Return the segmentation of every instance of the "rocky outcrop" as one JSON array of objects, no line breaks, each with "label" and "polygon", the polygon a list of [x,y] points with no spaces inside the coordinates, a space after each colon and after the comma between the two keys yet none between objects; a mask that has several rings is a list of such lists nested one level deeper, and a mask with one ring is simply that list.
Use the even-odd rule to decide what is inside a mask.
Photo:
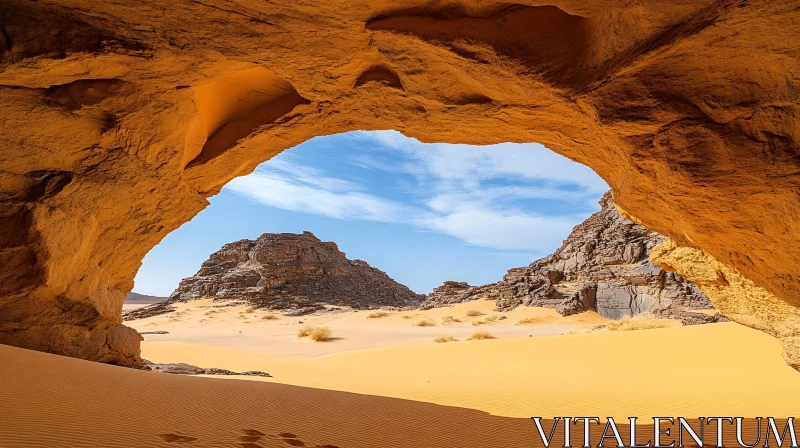
[{"label": "rocky outcrop", "polygon": [[144,360],[144,364],[140,369],[162,373],[189,375],[218,375],[231,376],[229,375],[246,376],[273,377],[269,374],[262,371],[254,371],[236,372],[225,369],[215,368],[203,368],[184,363],[175,363],[159,364]]},{"label": "rocky outcrop", "polygon": [[[395,129],[424,141],[463,143],[537,142],[593,169],[607,181],[627,216],[670,238],[679,246],[698,250],[794,310],[800,305],[800,230],[799,85],[800,43],[796,37],[800,15],[795,0],[574,1],[519,2],[330,0],[308,7],[304,2],[233,0],[226,3],[61,0],[0,2],[0,254],[0,342],[99,360],[129,344],[111,345],[110,330],[121,323],[121,305],[144,255],[170,232],[194,217],[229,180],[247,173],[277,153],[316,136],[355,130]],[[760,313],[743,302],[736,315]],[[773,318],[791,322],[795,314],[779,312]],[[62,344],[61,334],[71,335],[72,344]]]},{"label": "rocky outcrop", "polygon": [[509,270],[501,282],[472,288],[464,282],[446,282],[431,293],[422,308],[429,308],[478,299],[496,300],[498,310],[508,310],[520,305],[548,307],[567,315],[594,308],[599,314],[615,319],[645,312],[651,312],[681,319],[688,323],[697,323],[719,320],[711,316],[688,312],[692,310],[713,308],[708,299],[698,287],[680,276],[655,265],[650,261],[649,256],[654,247],[663,241],[664,237],[621,216],[616,209],[611,193],[607,192],[600,201],[602,209],[574,228],[561,247],[548,257],[535,261],[528,266]]},{"label": "rocky outcrop", "polygon": [[172,312],[176,310],[168,299],[164,299],[163,301],[154,303],[131,310],[123,311],[122,316],[123,321],[129,321],[131,320],[147,318]]},{"label": "rocky outcrop", "polygon": [[125,320],[148,317],[173,311],[172,303],[204,298],[243,301],[255,307],[283,311],[288,315],[296,316],[324,309],[326,304],[356,308],[397,307],[417,307],[425,297],[396,282],[385,273],[361,260],[348,260],[335,243],[321,241],[309,231],[301,234],[284,233],[278,234],[265,233],[255,240],[242,240],[227,244],[208,258],[194,276],[184,279],[168,300],[134,310],[124,316]]},{"label": "rocky outcrop", "polygon": [[429,309],[461,303],[472,300],[493,298],[497,297],[497,283],[480,286],[471,286],[467,282],[445,281],[442,285],[436,288],[428,295],[426,300],[421,306],[422,309]]}]

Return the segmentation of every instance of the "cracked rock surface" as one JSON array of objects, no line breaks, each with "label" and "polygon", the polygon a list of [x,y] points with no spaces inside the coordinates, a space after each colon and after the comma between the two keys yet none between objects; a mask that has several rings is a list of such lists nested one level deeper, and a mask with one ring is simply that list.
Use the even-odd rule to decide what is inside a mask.
[{"label": "cracked rock surface", "polygon": [[510,269],[501,282],[474,287],[462,282],[447,282],[428,296],[422,308],[429,308],[476,299],[496,299],[498,311],[508,310],[520,305],[554,308],[565,316],[593,308],[603,316],[616,319],[646,312],[678,318],[689,323],[714,321],[714,317],[689,311],[701,309],[713,309],[711,303],[699,288],[676,273],[668,271],[652,263],[649,257],[652,249],[664,240],[663,236],[624,218],[617,212],[611,193],[607,192],[600,201],[602,209],[574,228],[561,247],[552,254],[525,267]]},{"label": "cracked rock surface", "polygon": [[414,292],[364,261],[347,259],[334,242],[323,242],[310,232],[299,234],[286,233],[276,234],[267,233],[254,240],[242,240],[226,244],[206,260],[196,274],[183,280],[167,300],[127,312],[124,316],[125,320],[149,317],[174,311],[172,303],[212,297],[217,301],[243,301],[255,307],[280,311],[289,316],[297,316],[323,310],[326,304],[354,308],[399,307],[416,307],[425,300],[425,296]]}]

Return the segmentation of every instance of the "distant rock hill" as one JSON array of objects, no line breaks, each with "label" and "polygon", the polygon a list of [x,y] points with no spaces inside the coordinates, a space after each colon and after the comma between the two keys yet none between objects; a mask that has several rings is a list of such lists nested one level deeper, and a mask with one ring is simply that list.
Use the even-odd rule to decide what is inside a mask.
[{"label": "distant rock hill", "polygon": [[649,257],[652,248],[663,240],[663,236],[624,218],[617,212],[610,191],[601,198],[602,209],[574,228],[561,247],[552,254],[525,267],[510,269],[501,282],[480,286],[471,286],[466,283],[449,281],[434,290],[422,306],[426,309],[477,299],[496,300],[498,310],[508,310],[520,305],[548,307],[567,315],[594,308],[599,314],[615,319],[645,312],[679,318],[689,323],[698,323],[720,319],[688,310],[713,309],[709,301],[696,285],[651,263]]},{"label": "distant rock hill", "polygon": [[124,304],[138,305],[141,304],[151,304],[165,300],[166,300],[166,297],[153,296],[141,294],[134,292],[130,292],[125,299]]},{"label": "distant rock hill", "polygon": [[406,307],[434,308],[477,299],[495,300],[497,311],[506,311],[521,305],[552,308],[565,315],[593,309],[603,316],[615,319],[644,312],[681,319],[686,323],[702,323],[720,320],[719,316],[696,313],[691,310],[713,309],[709,301],[696,285],[651,263],[649,257],[652,248],[663,240],[663,236],[624,218],[618,213],[609,191],[600,201],[602,209],[574,228],[561,247],[552,254],[525,267],[510,269],[501,282],[480,286],[448,281],[427,296],[418,294],[361,260],[348,260],[333,242],[322,242],[310,232],[273,234],[267,233],[254,240],[243,240],[227,244],[208,258],[194,276],[184,279],[167,300],[124,313],[123,318],[128,321],[173,311],[172,303],[204,298],[245,301],[256,307],[280,311],[290,315],[301,315],[324,309],[325,304],[357,308]]},{"label": "distant rock hill", "polygon": [[418,307],[425,299],[425,295],[416,294],[407,287],[395,281],[382,271],[361,260],[348,260],[333,242],[323,242],[310,232],[299,234],[285,233],[277,234],[265,233],[255,240],[243,240],[226,244],[206,260],[194,276],[184,279],[167,300],[126,313],[122,318],[129,320],[166,313],[172,310],[172,303],[204,298],[245,301],[256,307],[283,311],[291,315],[300,315],[323,309],[325,305],[337,305],[358,308],[397,307]]}]

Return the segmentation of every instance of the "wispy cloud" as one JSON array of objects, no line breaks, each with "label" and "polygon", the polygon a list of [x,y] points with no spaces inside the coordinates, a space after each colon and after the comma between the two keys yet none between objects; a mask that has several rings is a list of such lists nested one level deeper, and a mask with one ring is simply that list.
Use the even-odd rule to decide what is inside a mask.
[{"label": "wispy cloud", "polygon": [[495,211],[475,208],[468,210],[447,213],[428,220],[425,224],[430,228],[458,238],[470,244],[508,250],[546,250],[552,248],[553,243],[561,240],[576,223],[574,218],[567,217],[539,216],[533,214],[517,213],[503,213]]},{"label": "wispy cloud", "polygon": [[[423,231],[433,231],[453,236],[469,244],[505,250],[551,251],[587,213],[596,208],[596,199],[609,187],[589,169],[554,153],[539,145],[502,144],[482,147],[466,145],[424,144],[393,131],[352,133],[347,137],[355,149],[350,152],[337,149],[347,157],[348,166],[367,172],[378,172],[384,184],[394,178],[393,193],[403,192],[402,197],[365,185],[362,178],[351,175],[346,178],[334,168],[315,167],[293,162],[290,156],[281,155],[263,165],[253,174],[233,180],[228,186],[234,192],[269,206],[341,219],[404,223]],[[558,212],[558,207],[532,207],[531,200],[570,204],[581,212]],[[401,174],[407,179],[396,179]]]},{"label": "wispy cloud", "polygon": [[588,192],[601,193],[607,191],[608,187],[602,179],[589,168],[574,162],[536,143],[526,144],[507,143],[483,146],[456,144],[424,144],[415,139],[406,137],[397,131],[355,132],[354,138],[375,142],[381,146],[403,151],[419,161],[423,175],[429,174],[444,180],[479,181],[501,178],[535,181],[555,185],[572,185],[582,188]]},{"label": "wispy cloud", "polygon": [[251,175],[235,179],[228,184],[227,188],[239,194],[271,207],[320,215],[340,219],[360,219],[384,222],[399,221],[406,213],[408,207],[385,199],[361,192],[361,186],[345,180],[323,176],[318,171],[308,167],[293,165],[284,161],[276,161],[268,166],[261,167]]}]

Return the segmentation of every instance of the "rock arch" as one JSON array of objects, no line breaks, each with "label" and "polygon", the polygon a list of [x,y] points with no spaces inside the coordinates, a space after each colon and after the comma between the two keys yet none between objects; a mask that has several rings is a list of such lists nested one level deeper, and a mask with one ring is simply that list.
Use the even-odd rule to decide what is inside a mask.
[{"label": "rock arch", "polygon": [[596,170],[612,187],[617,203],[629,216],[672,239],[658,259],[714,292],[710,296],[737,320],[782,338],[789,363],[800,365],[798,310],[800,303],[800,42],[800,11],[796,1],[730,0],[627,1],[623,0],[526,0],[512,4],[465,0],[379,2],[363,0],[317,2],[233,0],[209,2],[161,2],[66,0],[5,0],[0,9],[0,343],[126,365],[139,362],[137,333],[121,325],[120,306],[144,255],[168,233],[200,211],[224,184],[283,150],[312,137],[358,129],[396,129],[419,140],[467,143],[538,142]]}]

